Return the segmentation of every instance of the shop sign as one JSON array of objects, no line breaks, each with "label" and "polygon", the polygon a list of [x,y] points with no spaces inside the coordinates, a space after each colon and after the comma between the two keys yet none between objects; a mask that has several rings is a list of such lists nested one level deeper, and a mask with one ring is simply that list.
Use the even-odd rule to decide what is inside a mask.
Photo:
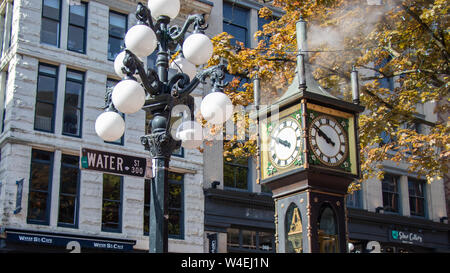
[{"label": "shop sign", "polygon": [[217,253],[218,244],[217,246],[218,241],[218,237],[217,233],[212,233],[214,234],[208,234],[207,236],[209,240],[209,253]]},{"label": "shop sign", "polygon": [[55,246],[61,246],[65,247],[70,250],[75,250],[71,247],[74,246],[78,249],[75,249],[79,251],[83,248],[100,249],[107,250],[128,251],[132,251],[134,243],[125,243],[116,241],[108,240],[102,240],[90,239],[74,237],[56,236],[27,233],[7,231],[7,235],[6,237],[7,241],[11,241],[25,243],[40,245]]},{"label": "shop sign", "polygon": [[150,158],[146,158],[119,154],[96,150],[81,148],[81,158],[80,165],[81,169],[92,170],[109,173],[139,177],[142,177],[148,179],[152,178],[152,162]]},{"label": "shop sign", "polygon": [[423,244],[423,234],[415,233],[406,231],[396,230],[390,230],[389,233],[389,239],[394,242],[398,242],[406,244]]}]

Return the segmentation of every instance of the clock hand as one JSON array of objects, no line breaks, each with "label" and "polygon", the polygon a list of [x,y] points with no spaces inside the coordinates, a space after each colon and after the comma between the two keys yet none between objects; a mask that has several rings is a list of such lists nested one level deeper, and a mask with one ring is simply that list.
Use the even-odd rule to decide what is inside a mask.
[{"label": "clock hand", "polygon": [[288,141],[280,139],[281,138],[275,137],[276,142],[286,147],[290,148],[290,143]]},{"label": "clock hand", "polygon": [[318,135],[324,138],[327,143],[332,144],[332,146],[335,146],[335,144],[321,129],[316,126],[315,127],[318,131]]}]

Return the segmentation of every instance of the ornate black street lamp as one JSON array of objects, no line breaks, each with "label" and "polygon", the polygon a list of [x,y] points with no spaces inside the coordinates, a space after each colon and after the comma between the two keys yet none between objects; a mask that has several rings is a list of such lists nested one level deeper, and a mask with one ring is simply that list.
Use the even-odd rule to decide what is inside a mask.
[{"label": "ornate black street lamp", "polygon": [[[142,109],[151,114],[152,118],[148,125],[149,134],[141,137],[141,142],[150,153],[153,163],[153,171],[154,177],[151,184],[150,207],[149,252],[159,253],[168,251],[168,172],[170,157],[173,151],[181,146],[193,148],[202,144],[202,126],[191,120],[194,112],[194,98],[189,94],[201,83],[205,83],[206,79],[210,78],[213,88],[212,92],[203,99],[201,106],[201,113],[208,122],[215,124],[222,124],[231,116],[233,109],[230,99],[222,92],[224,76],[224,64],[210,67],[196,74],[196,65],[204,65],[212,55],[213,49],[212,41],[203,33],[207,26],[203,15],[190,15],[182,27],[169,25],[170,21],[176,17],[180,9],[180,0],[150,0],[147,7],[138,3],[136,14],[138,21],[125,35],[125,49],[116,58],[114,64],[116,73],[123,78],[112,90],[108,90],[105,97],[105,110],[96,120],[95,128],[98,135],[106,141],[115,141],[123,135],[125,128],[124,120],[118,112],[132,114]],[[178,127],[175,137],[171,133],[171,117],[174,106],[181,104],[188,105],[191,115]],[[150,55],[157,48],[156,68],[145,71],[143,59]],[[180,55],[169,67],[169,61],[176,52]],[[194,32],[185,39],[185,35],[192,24]]]}]

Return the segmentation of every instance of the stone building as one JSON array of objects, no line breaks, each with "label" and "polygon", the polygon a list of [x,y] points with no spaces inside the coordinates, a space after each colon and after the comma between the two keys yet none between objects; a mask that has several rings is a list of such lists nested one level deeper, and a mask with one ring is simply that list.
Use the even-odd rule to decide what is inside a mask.
[{"label": "stone building", "polygon": [[[80,148],[88,148],[121,154],[143,157],[149,157],[140,142],[140,136],[144,135],[146,118],[144,111],[125,116],[126,130],[124,137],[114,143],[106,143],[97,136],[94,129],[95,120],[102,111],[106,87],[120,80],[114,72],[113,63],[115,57],[120,50],[126,30],[135,24],[136,1],[90,1],[44,0],[18,1],[5,0],[1,2],[2,49],[1,60],[1,127],[0,144],[1,150],[0,173],[0,225],[3,250],[33,251],[36,243],[50,251],[64,251],[70,241],[78,242],[82,252],[91,251],[107,251],[116,249],[130,251],[147,251],[148,247],[148,216],[148,198],[145,194],[149,182],[141,178],[113,175],[79,169]],[[197,150],[178,150],[171,163],[173,200],[170,210],[172,215],[171,220],[169,251],[180,252],[202,252],[204,243],[203,155]],[[207,1],[182,1],[181,16],[174,21],[180,25],[186,15],[194,12],[210,14],[213,4]],[[202,95],[203,89],[199,88],[196,95]]]},{"label": "stone building", "polygon": [[[136,0],[98,0],[86,1],[64,0],[2,0],[0,6],[1,49],[0,70],[0,252],[17,251],[45,251],[65,252],[72,251],[90,252],[125,251],[146,252],[148,248],[148,181],[142,178],[115,175],[79,169],[80,149],[86,148],[133,156],[149,157],[140,142],[140,137],[145,134],[146,116],[144,110],[125,116],[126,128],[124,137],[113,143],[106,143],[97,136],[94,129],[95,120],[103,110],[105,89],[120,80],[114,73],[113,61],[120,48],[126,30],[135,24]],[[223,162],[223,140],[216,140],[210,145],[204,145],[204,151],[181,149],[172,156],[170,189],[172,201],[169,205],[169,252],[275,252],[274,204],[271,195],[262,185],[256,183],[256,164],[253,159]],[[422,211],[410,208],[409,183],[414,179],[400,168],[386,163],[385,168],[395,177],[395,181],[386,186],[378,181],[367,181],[360,192],[350,196],[348,201],[349,237],[359,251],[364,251],[370,241],[378,241],[383,251],[442,251],[448,248],[448,224],[440,222],[446,213],[442,182],[422,185],[424,196],[412,196],[425,202]],[[182,25],[187,14],[205,13],[209,27],[205,32],[210,38],[226,30],[249,47],[257,44],[252,35],[266,22],[257,16],[257,12],[263,5],[261,1],[181,0],[181,14],[173,22]],[[415,241],[397,241],[389,235],[393,230],[414,235]],[[208,86],[201,86],[193,93],[198,100],[209,92]],[[390,211],[383,200],[386,195],[386,202],[397,198],[397,211]],[[422,114],[429,121],[436,120],[434,114],[425,107]],[[150,67],[154,62],[151,55],[145,62]],[[281,11],[274,9],[274,16],[281,16]],[[391,184],[395,184],[397,191],[392,191]],[[423,241],[418,245],[419,236]]]}]

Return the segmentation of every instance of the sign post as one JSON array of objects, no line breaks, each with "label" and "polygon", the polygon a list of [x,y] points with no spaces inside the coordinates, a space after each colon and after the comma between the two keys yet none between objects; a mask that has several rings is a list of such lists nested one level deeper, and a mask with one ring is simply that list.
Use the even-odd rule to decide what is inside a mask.
[{"label": "sign post", "polygon": [[146,158],[113,153],[84,148],[82,148],[81,153],[80,168],[82,169],[124,175],[139,177],[149,179],[153,177],[152,170],[152,162],[150,158]]}]

